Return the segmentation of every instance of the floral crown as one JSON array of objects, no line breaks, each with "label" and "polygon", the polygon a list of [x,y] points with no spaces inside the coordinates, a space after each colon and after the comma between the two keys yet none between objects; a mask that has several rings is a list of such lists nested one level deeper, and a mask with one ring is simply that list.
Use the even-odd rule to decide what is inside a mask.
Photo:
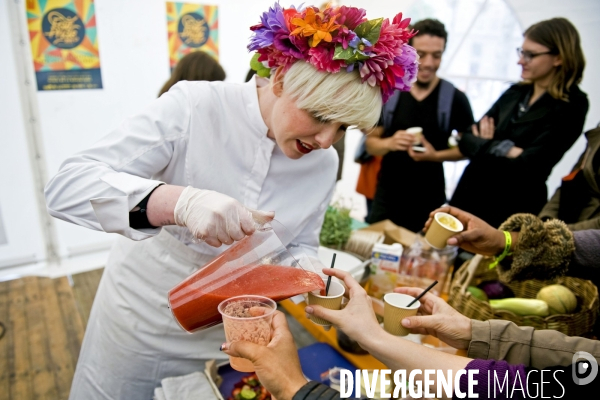
[{"label": "floral crown", "polygon": [[408,29],[410,18],[402,19],[402,13],[397,14],[392,21],[382,18],[371,20],[365,18],[366,10],[354,7],[328,7],[320,11],[318,7],[310,6],[300,10],[292,6],[288,9],[283,8],[278,2],[261,16],[261,23],[249,28],[254,31],[247,49],[257,52],[252,59],[251,66],[259,76],[269,77],[272,69],[283,65],[285,71],[296,61],[301,60],[309,63],[319,70],[331,73],[336,73],[343,69],[349,72],[358,69],[362,80],[371,86],[380,86],[384,103],[395,90],[408,91],[416,78],[418,67],[418,57],[414,48],[408,45],[408,40],[417,33]]}]

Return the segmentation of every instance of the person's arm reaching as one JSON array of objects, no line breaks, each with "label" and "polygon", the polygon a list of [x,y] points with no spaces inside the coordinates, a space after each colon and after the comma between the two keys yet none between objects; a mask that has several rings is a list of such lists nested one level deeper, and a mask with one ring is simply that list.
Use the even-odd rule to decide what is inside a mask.
[{"label": "person's arm reaching", "polygon": [[555,218],[544,222],[532,214],[515,214],[502,224],[497,230],[475,216],[454,207],[445,206],[432,212],[425,226],[426,231],[436,212],[446,212],[458,218],[466,227],[464,231],[448,239],[448,244],[458,246],[470,252],[491,256],[498,255],[503,251],[505,244],[504,231],[510,232],[512,240],[511,246],[512,262],[498,264],[498,272],[501,280],[506,281],[530,279],[537,277],[541,273],[549,280],[566,274],[600,283],[600,230],[570,231],[565,223]]},{"label": "person's arm reaching", "polygon": [[302,372],[298,355],[292,334],[289,330],[285,316],[281,311],[275,311],[272,321],[272,333],[271,340],[267,346],[244,341],[225,343],[221,346],[221,350],[231,356],[246,358],[252,362],[259,380],[274,397],[279,400],[291,399],[308,382]]},{"label": "person's arm reaching", "polygon": [[175,224],[188,227],[195,236],[210,245],[218,247],[223,243],[229,244],[255,231],[253,218],[262,221],[273,219],[273,213],[250,210],[233,198],[217,192],[173,185],[165,185],[160,181],[152,179],[167,167],[176,154],[185,152],[189,133],[189,121],[191,113],[187,85],[178,84],[154,102],[141,113],[128,119],[117,129],[102,139],[91,148],[71,157],[64,162],[56,176],[47,184],[45,192],[48,210],[52,216],[92,229],[121,234],[135,240],[142,240],[156,235],[160,229],[135,229],[130,226],[129,214],[149,193],[146,215],[151,226],[156,227]]},{"label": "person's arm reaching", "polygon": [[362,287],[347,272],[335,269],[325,268],[322,272],[342,280],[347,287],[350,300],[344,309],[338,311],[328,309],[318,306],[307,306],[305,310],[308,313],[329,321],[359,343],[359,345],[380,361],[393,370],[405,369],[409,371],[416,369],[440,369],[445,371],[450,370],[455,374],[467,366],[471,359],[437,351],[403,339],[385,332],[379,324],[373,310],[370,298]]},{"label": "person's arm reaching", "polygon": [[569,365],[572,361],[574,354],[579,351],[588,352],[600,362],[600,342],[580,337],[571,337],[554,330],[536,330],[532,327],[518,326],[511,321],[499,320],[480,321],[472,320],[472,338],[468,350],[468,356],[472,358],[504,360],[511,364],[521,364],[538,369],[556,365]]}]

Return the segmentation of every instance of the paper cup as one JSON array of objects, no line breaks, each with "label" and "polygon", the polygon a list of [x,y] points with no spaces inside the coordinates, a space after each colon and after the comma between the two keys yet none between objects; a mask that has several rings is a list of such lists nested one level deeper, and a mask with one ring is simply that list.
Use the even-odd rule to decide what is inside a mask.
[{"label": "paper cup", "polygon": [[398,336],[405,336],[409,334],[410,330],[402,326],[401,322],[403,318],[416,315],[417,311],[420,306],[420,302],[417,301],[409,307],[407,307],[410,302],[414,300],[414,297],[405,294],[395,293],[389,293],[383,296],[384,302],[384,330],[391,334]]},{"label": "paper cup", "polygon": [[458,219],[451,215],[443,212],[437,212],[435,215],[426,233],[425,238],[428,244],[437,249],[444,249],[447,245],[447,240],[455,234],[463,231],[463,224]]},{"label": "paper cup", "polygon": [[[308,293],[308,299],[307,301],[308,305],[319,305],[332,310],[340,310],[341,308],[343,296],[345,289],[343,285],[334,278],[332,278],[328,294],[328,296],[321,296],[319,289]],[[313,323],[325,327],[330,327],[332,324],[328,321],[309,314],[309,318]],[[325,278],[325,284],[327,279]]]},{"label": "paper cup", "polygon": [[421,142],[422,130],[423,132],[422,127],[413,127],[406,129],[406,132],[413,135],[414,137],[414,143],[416,144],[420,144]]}]

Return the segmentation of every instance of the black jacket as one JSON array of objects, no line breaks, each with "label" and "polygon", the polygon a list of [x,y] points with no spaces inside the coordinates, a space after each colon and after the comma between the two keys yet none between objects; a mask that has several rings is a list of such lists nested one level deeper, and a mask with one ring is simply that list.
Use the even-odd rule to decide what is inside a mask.
[{"label": "black jacket", "polygon": [[[517,117],[517,108],[531,89],[531,85],[515,84],[503,94],[485,115],[494,118],[496,128],[492,141],[476,137],[470,132],[465,133],[459,143],[460,151],[471,160],[459,182],[450,204],[472,213],[494,226],[498,226],[512,214],[520,212],[538,214],[547,201],[547,192],[546,181],[553,168],[581,134],[589,105],[586,95],[575,85],[570,89],[568,102],[554,99],[547,92],[535,102],[521,117]],[[518,147],[523,148],[523,152],[519,157],[512,159],[497,154],[498,145],[505,140],[510,140]]]}]

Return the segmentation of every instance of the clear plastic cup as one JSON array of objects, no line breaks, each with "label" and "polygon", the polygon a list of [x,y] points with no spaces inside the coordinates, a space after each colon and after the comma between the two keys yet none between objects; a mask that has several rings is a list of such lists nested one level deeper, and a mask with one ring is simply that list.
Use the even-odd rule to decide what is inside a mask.
[{"label": "clear plastic cup", "polygon": [[[246,341],[266,346],[270,342],[272,329],[271,324],[273,314],[277,307],[275,302],[268,298],[262,296],[242,295],[225,300],[218,305],[218,311],[221,315],[223,319],[225,334],[227,342]],[[233,369],[242,372],[254,372],[254,367],[251,361],[243,358],[230,356],[230,364]]]},{"label": "clear plastic cup", "polygon": [[293,237],[282,224],[275,220],[261,227],[253,234],[236,243],[169,291],[168,298],[169,306],[177,322],[186,332],[195,332],[221,323],[222,318],[217,309],[219,303],[229,298],[240,295],[259,295],[278,301],[324,287],[322,278],[318,275],[308,257],[302,252],[300,247],[292,243]]}]

